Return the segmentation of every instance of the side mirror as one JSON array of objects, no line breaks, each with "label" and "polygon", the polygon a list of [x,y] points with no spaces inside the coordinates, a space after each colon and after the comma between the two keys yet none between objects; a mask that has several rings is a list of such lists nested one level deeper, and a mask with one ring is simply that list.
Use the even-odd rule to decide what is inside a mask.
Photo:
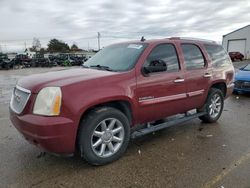
[{"label": "side mirror", "polygon": [[163,72],[167,71],[167,64],[162,60],[154,60],[150,62],[149,66],[143,67],[144,74],[145,73],[147,74],[150,73]]}]

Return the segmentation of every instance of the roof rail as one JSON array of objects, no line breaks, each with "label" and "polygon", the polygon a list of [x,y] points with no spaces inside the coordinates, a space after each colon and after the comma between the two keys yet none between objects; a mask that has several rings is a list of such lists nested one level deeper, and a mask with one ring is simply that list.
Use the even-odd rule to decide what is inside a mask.
[{"label": "roof rail", "polygon": [[171,37],[168,39],[173,40],[182,40],[180,39],[185,40],[193,40],[205,42],[209,42],[216,43],[216,41],[205,39],[196,38],[190,37]]}]

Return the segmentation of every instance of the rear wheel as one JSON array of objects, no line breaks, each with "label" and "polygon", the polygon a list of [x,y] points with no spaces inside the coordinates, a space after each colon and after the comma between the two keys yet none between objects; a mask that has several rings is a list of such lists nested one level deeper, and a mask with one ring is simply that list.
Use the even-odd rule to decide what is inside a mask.
[{"label": "rear wheel", "polygon": [[5,64],[5,70],[9,70],[10,68],[10,64]]},{"label": "rear wheel", "polygon": [[79,136],[78,143],[81,155],[85,158],[86,161],[93,165],[103,165],[114,161],[121,157],[125,151],[128,145],[130,136],[130,129],[129,122],[127,118],[123,113],[118,110],[114,108],[108,107],[103,107],[94,110],[89,113],[82,121],[78,136]]},{"label": "rear wheel", "polygon": [[223,94],[221,90],[215,88],[211,88],[208,95],[206,102],[203,107],[197,110],[199,112],[205,112],[207,113],[203,116],[198,117],[203,121],[208,123],[212,123],[217,121],[220,117],[223,110],[224,104],[224,99]]}]

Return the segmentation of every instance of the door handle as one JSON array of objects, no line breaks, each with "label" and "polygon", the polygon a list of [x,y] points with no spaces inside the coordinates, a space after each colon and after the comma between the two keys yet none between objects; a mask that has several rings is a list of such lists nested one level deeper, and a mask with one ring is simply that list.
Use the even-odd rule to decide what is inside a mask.
[{"label": "door handle", "polygon": [[205,73],[204,76],[204,78],[211,78],[213,76],[209,73]]},{"label": "door handle", "polygon": [[176,78],[178,79],[174,80],[174,83],[180,83],[186,81],[182,78]]}]

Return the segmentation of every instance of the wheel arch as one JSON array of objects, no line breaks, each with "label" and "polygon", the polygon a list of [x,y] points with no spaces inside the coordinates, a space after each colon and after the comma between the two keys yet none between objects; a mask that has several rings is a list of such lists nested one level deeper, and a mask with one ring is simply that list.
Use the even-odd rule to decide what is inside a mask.
[{"label": "wheel arch", "polygon": [[128,118],[130,125],[131,128],[133,123],[133,118],[132,107],[129,101],[125,100],[113,100],[115,101],[110,101],[97,104],[94,105],[87,108],[81,115],[80,120],[78,124],[76,135],[75,144],[76,152],[79,152],[78,143],[79,136],[79,132],[82,120],[84,119],[84,117],[88,115],[92,110],[103,107],[112,107],[119,110],[123,113],[124,113],[127,118]]},{"label": "wheel arch", "polygon": [[225,82],[221,81],[219,82],[213,83],[210,88],[214,88],[218,89],[222,91],[224,97],[226,97],[227,91],[227,87]]}]

